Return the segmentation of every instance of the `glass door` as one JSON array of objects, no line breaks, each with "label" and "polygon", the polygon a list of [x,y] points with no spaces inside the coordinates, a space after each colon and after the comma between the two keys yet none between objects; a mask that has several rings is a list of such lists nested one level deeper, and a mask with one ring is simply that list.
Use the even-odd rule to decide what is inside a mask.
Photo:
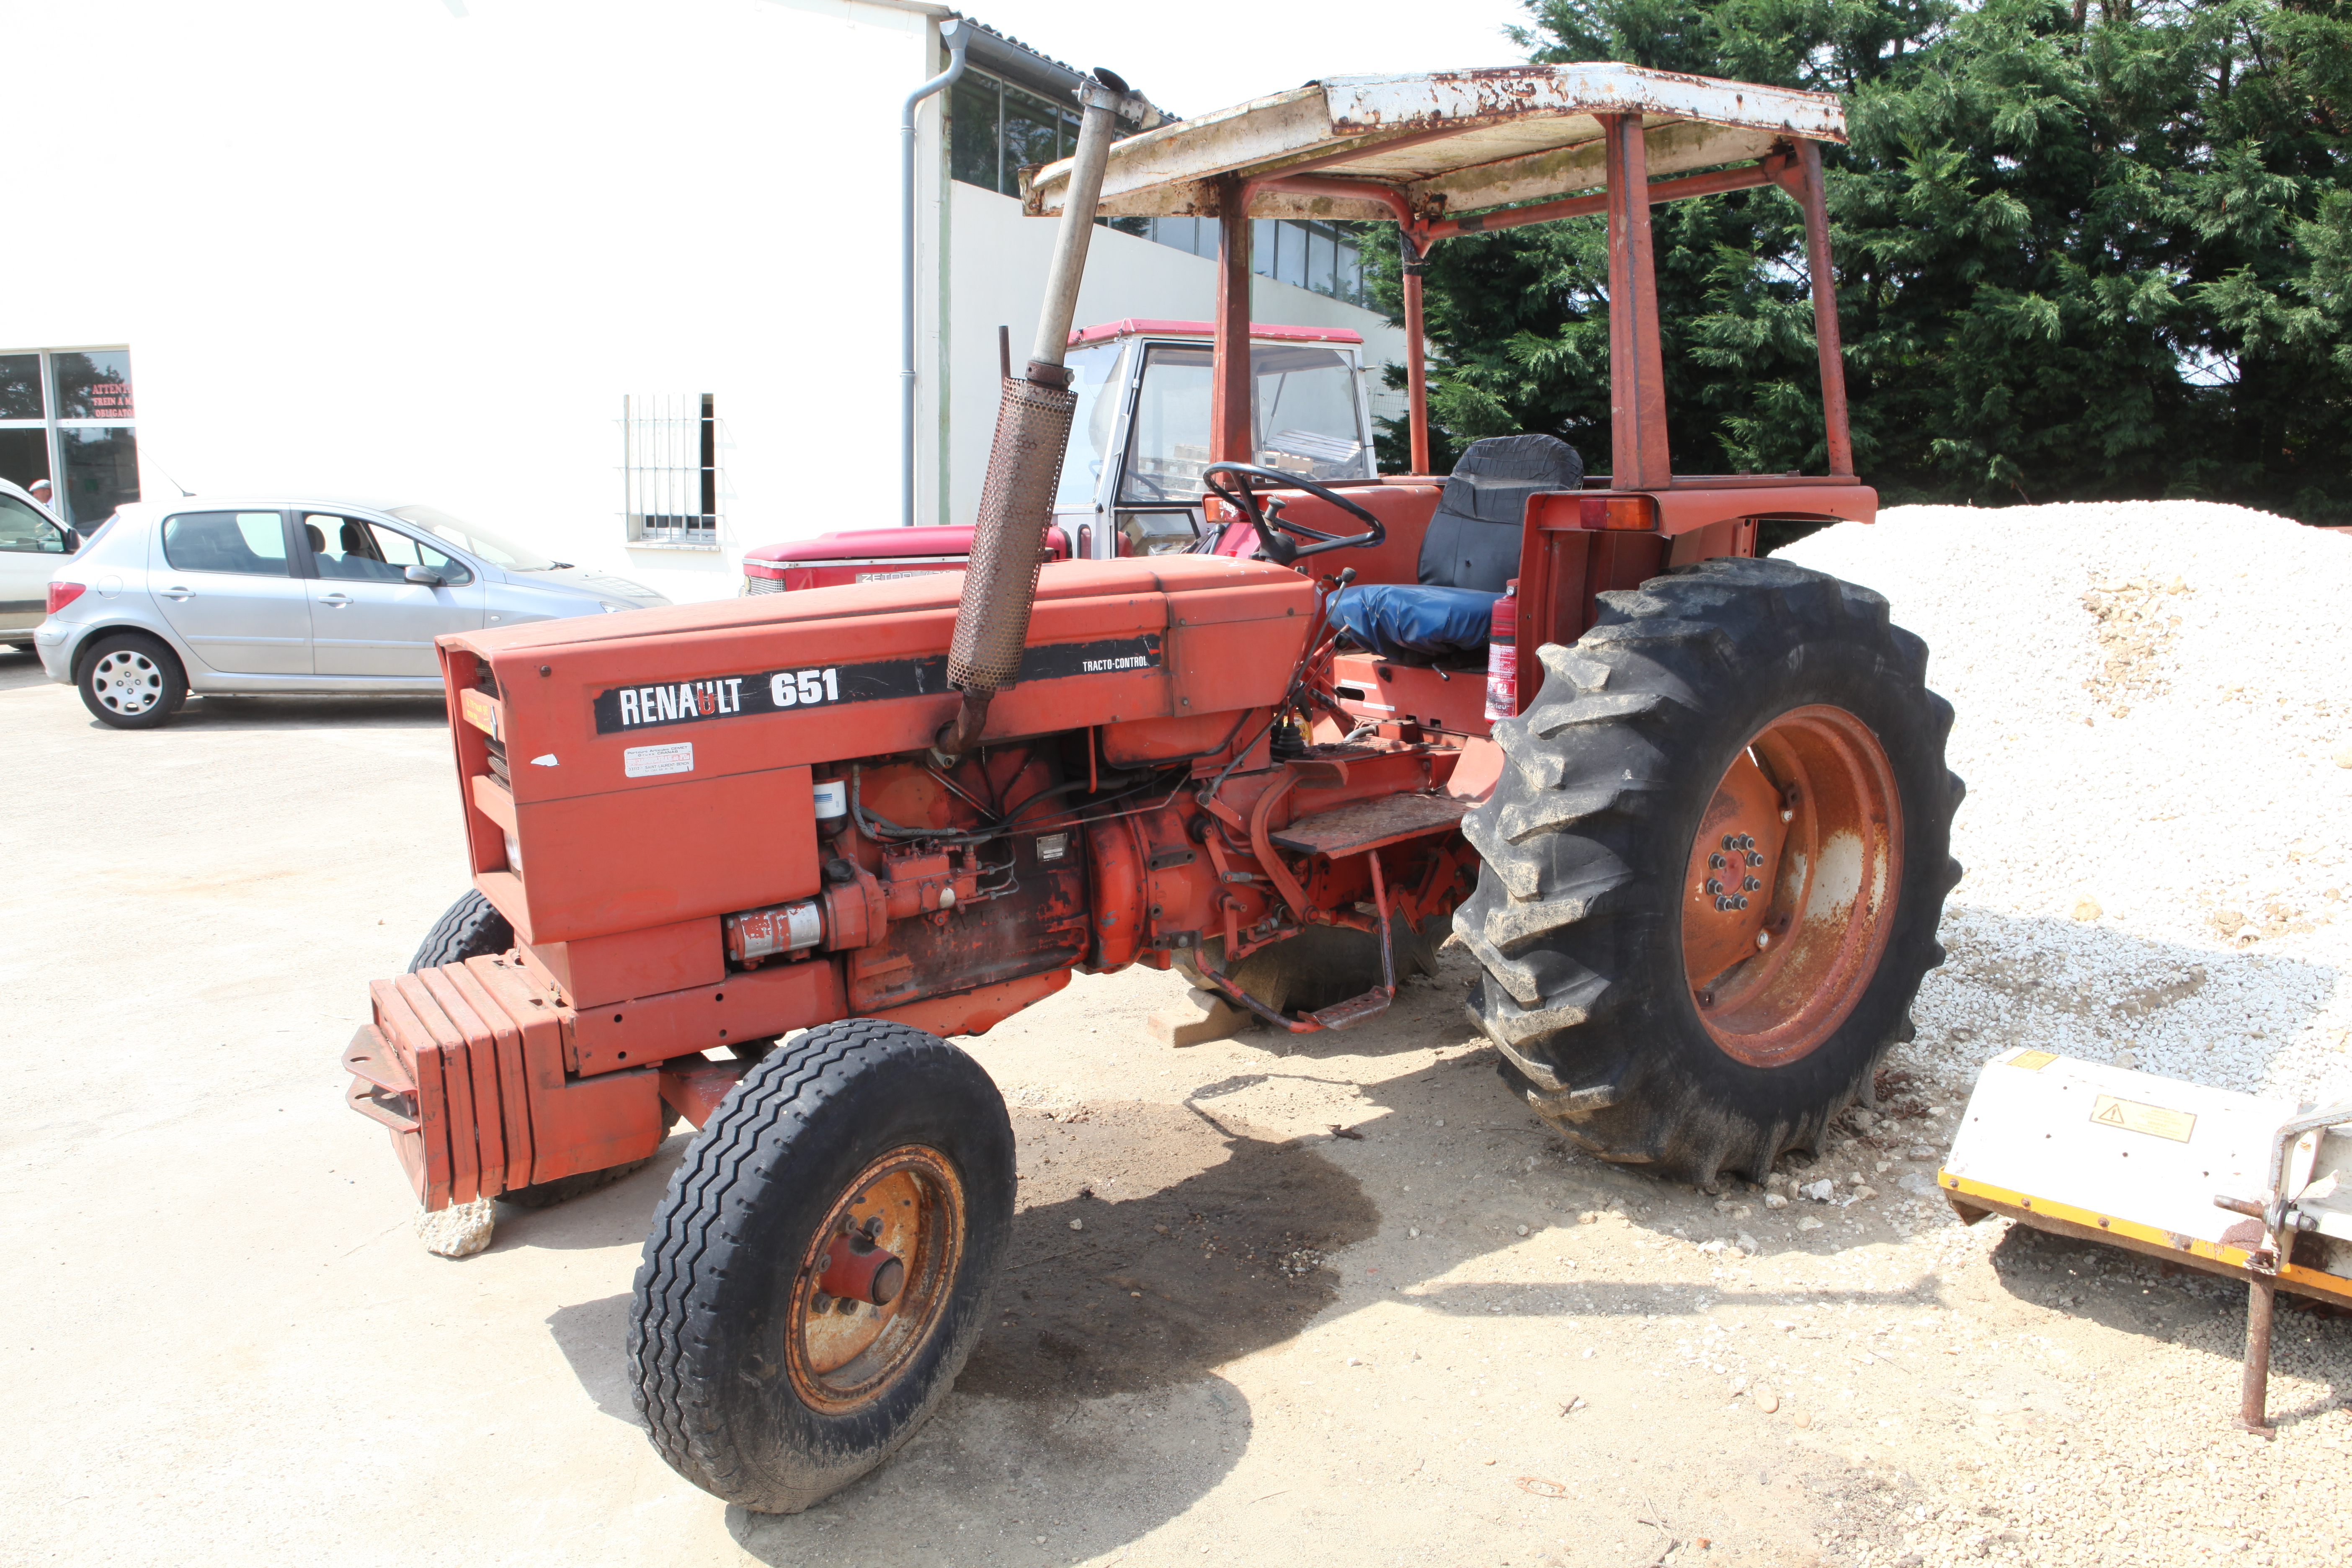
[{"label": "glass door", "polygon": [[130,353],[124,347],[26,351],[0,354],[0,477],[30,489],[40,480],[50,483],[49,506],[75,528],[88,533],[110,516],[120,504],[140,499]]}]

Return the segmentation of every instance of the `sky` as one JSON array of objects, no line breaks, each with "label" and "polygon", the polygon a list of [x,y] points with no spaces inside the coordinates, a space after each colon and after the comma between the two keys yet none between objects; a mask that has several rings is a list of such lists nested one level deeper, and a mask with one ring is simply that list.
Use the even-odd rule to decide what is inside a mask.
[{"label": "sky", "polygon": [[1300,5],[1292,0],[1191,0],[1177,6],[1108,4],[1101,0],[954,0],[972,18],[1073,67],[1111,68],[1161,108],[1180,115],[1192,116],[1328,76],[1404,73],[1516,63],[1524,58],[1501,30],[1528,14],[1514,0],[1349,0],[1343,4]]}]

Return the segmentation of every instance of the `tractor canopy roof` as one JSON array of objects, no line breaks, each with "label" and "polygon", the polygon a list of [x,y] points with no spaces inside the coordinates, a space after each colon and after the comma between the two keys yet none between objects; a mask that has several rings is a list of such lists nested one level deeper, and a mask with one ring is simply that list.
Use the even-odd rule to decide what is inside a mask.
[{"label": "tractor canopy roof", "polygon": [[[1843,142],[1843,114],[1836,97],[1608,62],[1328,79],[1139,134],[1113,144],[1097,211],[1102,216],[1216,215],[1223,190],[1245,187],[1251,216],[1398,220],[1418,226],[1470,214],[1600,190],[1605,175],[1601,115],[1642,114],[1650,179],[1759,160],[1795,139]],[[1073,163],[1068,158],[1034,169],[1024,180],[1024,207],[1034,216],[1060,213]]]}]

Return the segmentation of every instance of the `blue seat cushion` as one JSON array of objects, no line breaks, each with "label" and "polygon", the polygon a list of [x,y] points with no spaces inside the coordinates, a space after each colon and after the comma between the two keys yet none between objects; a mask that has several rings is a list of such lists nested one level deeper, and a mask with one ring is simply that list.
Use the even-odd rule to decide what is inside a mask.
[{"label": "blue seat cushion", "polygon": [[1455,664],[1466,659],[1485,663],[1494,605],[1501,594],[1442,586],[1384,584],[1352,584],[1339,591],[1328,606],[1331,624],[1359,646],[1384,658],[1412,665]]}]

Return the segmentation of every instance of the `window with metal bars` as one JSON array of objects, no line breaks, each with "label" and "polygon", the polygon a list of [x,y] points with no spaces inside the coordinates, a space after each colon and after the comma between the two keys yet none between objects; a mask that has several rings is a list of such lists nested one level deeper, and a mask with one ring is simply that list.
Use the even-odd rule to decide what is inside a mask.
[{"label": "window with metal bars", "polygon": [[723,443],[713,395],[624,396],[623,425],[625,535],[631,543],[670,548],[718,549],[722,474],[719,455]]}]

